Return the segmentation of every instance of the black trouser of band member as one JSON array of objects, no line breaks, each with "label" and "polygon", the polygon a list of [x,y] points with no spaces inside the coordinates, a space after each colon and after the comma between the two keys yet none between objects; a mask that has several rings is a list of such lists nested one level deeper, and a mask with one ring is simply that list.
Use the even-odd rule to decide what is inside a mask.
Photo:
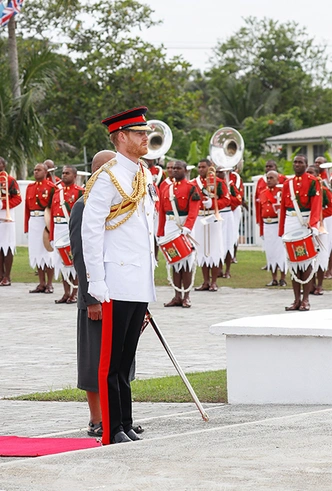
[{"label": "black trouser of band member", "polygon": [[102,304],[102,337],[99,370],[99,387],[102,415],[103,431],[102,444],[110,444],[114,435],[119,431],[128,431],[132,426],[132,407],[131,390],[129,380],[129,371],[135,355],[141,329],[148,304],[143,302],[135,302],[112,300]]}]

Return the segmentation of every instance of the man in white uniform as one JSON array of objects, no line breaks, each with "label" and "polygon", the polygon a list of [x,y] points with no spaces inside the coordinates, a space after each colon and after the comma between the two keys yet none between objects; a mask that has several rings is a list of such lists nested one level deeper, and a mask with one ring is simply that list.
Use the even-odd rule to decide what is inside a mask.
[{"label": "man in white uniform", "polygon": [[103,433],[102,444],[129,442],[140,439],[132,428],[132,407],[129,371],[134,358],[142,325],[149,302],[155,301],[154,272],[155,263],[154,248],[154,226],[153,221],[156,196],[151,174],[139,158],[147,153],[148,149],[147,123],[145,117],[147,107],[140,107],[113,116],[102,121],[107,127],[117,151],[116,158],[100,168],[87,183],[82,226],[83,253],[89,284],[88,293],[102,303],[102,340],[99,370],[99,386],[102,415]]}]

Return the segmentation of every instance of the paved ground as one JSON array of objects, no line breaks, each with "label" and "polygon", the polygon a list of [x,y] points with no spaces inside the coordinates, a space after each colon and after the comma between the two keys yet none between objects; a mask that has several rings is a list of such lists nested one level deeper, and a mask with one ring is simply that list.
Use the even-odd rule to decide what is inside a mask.
[{"label": "paved ground", "polygon": [[[226,490],[230,489],[331,490],[332,407],[205,405],[211,421],[204,423],[194,404],[134,404],[135,421],[145,426],[144,441],[33,459],[1,459],[0,464],[0,491],[79,490]],[[30,295],[26,293],[33,285],[14,284],[9,288],[0,288],[0,319],[2,352],[0,359],[0,397],[76,385],[76,307],[72,305],[54,305],[54,299],[61,296],[61,285],[56,285],[55,295]],[[217,293],[197,292],[192,293],[193,308],[189,309],[174,308],[165,310],[162,303],[170,299],[171,288],[158,288],[158,302],[150,308],[184,372],[226,368],[225,344],[223,338],[209,335],[208,328],[213,323],[240,317],[284,312],[284,307],[292,301],[292,291],[267,289],[255,290],[221,288]],[[5,435],[38,436],[46,435],[85,436],[88,413],[85,403],[49,403],[0,400],[0,434]],[[141,337],[137,360],[137,378],[143,378],[176,373],[153,330],[149,326]],[[326,292],[324,296],[311,298],[312,309],[331,308],[332,292]]]}]

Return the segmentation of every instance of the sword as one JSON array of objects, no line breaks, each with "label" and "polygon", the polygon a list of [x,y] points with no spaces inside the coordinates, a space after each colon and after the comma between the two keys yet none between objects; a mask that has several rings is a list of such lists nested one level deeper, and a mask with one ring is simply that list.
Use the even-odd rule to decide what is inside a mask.
[{"label": "sword", "polygon": [[201,414],[204,421],[209,421],[209,417],[205,411],[196,394],[185,374],[181,368],[162,333],[156,323],[152,315],[147,308],[147,312],[142,328],[141,333],[143,332],[146,326],[150,323],[162,344],[172,362],[178,373],[184,383],[197,407]]}]

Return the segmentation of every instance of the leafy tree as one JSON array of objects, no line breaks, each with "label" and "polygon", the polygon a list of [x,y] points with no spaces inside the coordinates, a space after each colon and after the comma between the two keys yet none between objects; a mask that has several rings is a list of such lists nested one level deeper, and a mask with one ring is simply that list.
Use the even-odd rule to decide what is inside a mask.
[{"label": "leafy tree", "polygon": [[[147,105],[150,110],[147,116],[151,119],[161,119],[186,136],[199,116],[200,93],[187,90],[191,69],[189,64],[177,57],[167,61],[164,50],[156,48],[137,37],[133,37],[129,34],[133,27],[145,29],[152,25],[150,8],[132,0],[112,1],[106,2],[94,1],[83,4],[74,1],[65,16],[60,12],[56,18],[57,3],[52,1],[43,2],[37,1],[29,4],[23,25],[25,33],[47,39],[49,27],[57,33],[56,38],[64,40],[59,57],[63,70],[58,74],[55,90],[49,92],[41,109],[47,127],[52,129],[58,142],[62,142],[61,146],[57,145],[52,158],[59,163],[68,158],[81,159],[83,144],[87,147],[89,160],[97,150],[109,146],[107,131],[100,123],[101,119],[115,112],[139,105]],[[65,151],[66,143],[78,150],[76,156]],[[174,137],[174,151],[177,155],[181,146]],[[53,49],[59,51],[61,46],[53,44]],[[187,150],[182,154],[182,158],[188,154]]]},{"label": "leafy tree", "polygon": [[19,91],[13,94],[8,59],[7,41],[1,39],[0,43],[5,49],[1,50],[0,61],[3,67],[0,73],[0,146],[2,155],[6,158],[15,169],[18,178],[24,178],[26,174],[26,167],[29,160],[34,160],[44,142],[48,139],[38,111],[40,104],[53,82],[54,75],[57,69],[57,60],[47,47],[32,48],[25,52],[24,61],[21,65]]},{"label": "leafy tree", "polygon": [[[221,108],[228,98],[223,96],[230,76],[245,87],[252,78],[260,82],[259,90],[263,94],[267,92],[277,91],[279,96],[278,105],[274,107],[278,113],[286,113],[295,106],[300,107],[300,117],[306,126],[324,123],[330,119],[331,109],[331,98],[329,103],[321,106],[319,113],[315,116],[310,108],[316,106],[317,99],[327,101],[331,95],[331,77],[327,67],[328,58],[325,46],[317,46],[314,40],[308,36],[306,29],[301,27],[295,22],[282,23],[269,19],[258,19],[251,17],[245,19],[245,26],[240,29],[225,42],[218,43],[214,53],[214,59],[211,71],[207,74],[210,88],[221,91],[220,102]],[[254,117],[255,104],[253,104],[252,113],[246,115]],[[236,119],[241,120],[241,112]]]}]

